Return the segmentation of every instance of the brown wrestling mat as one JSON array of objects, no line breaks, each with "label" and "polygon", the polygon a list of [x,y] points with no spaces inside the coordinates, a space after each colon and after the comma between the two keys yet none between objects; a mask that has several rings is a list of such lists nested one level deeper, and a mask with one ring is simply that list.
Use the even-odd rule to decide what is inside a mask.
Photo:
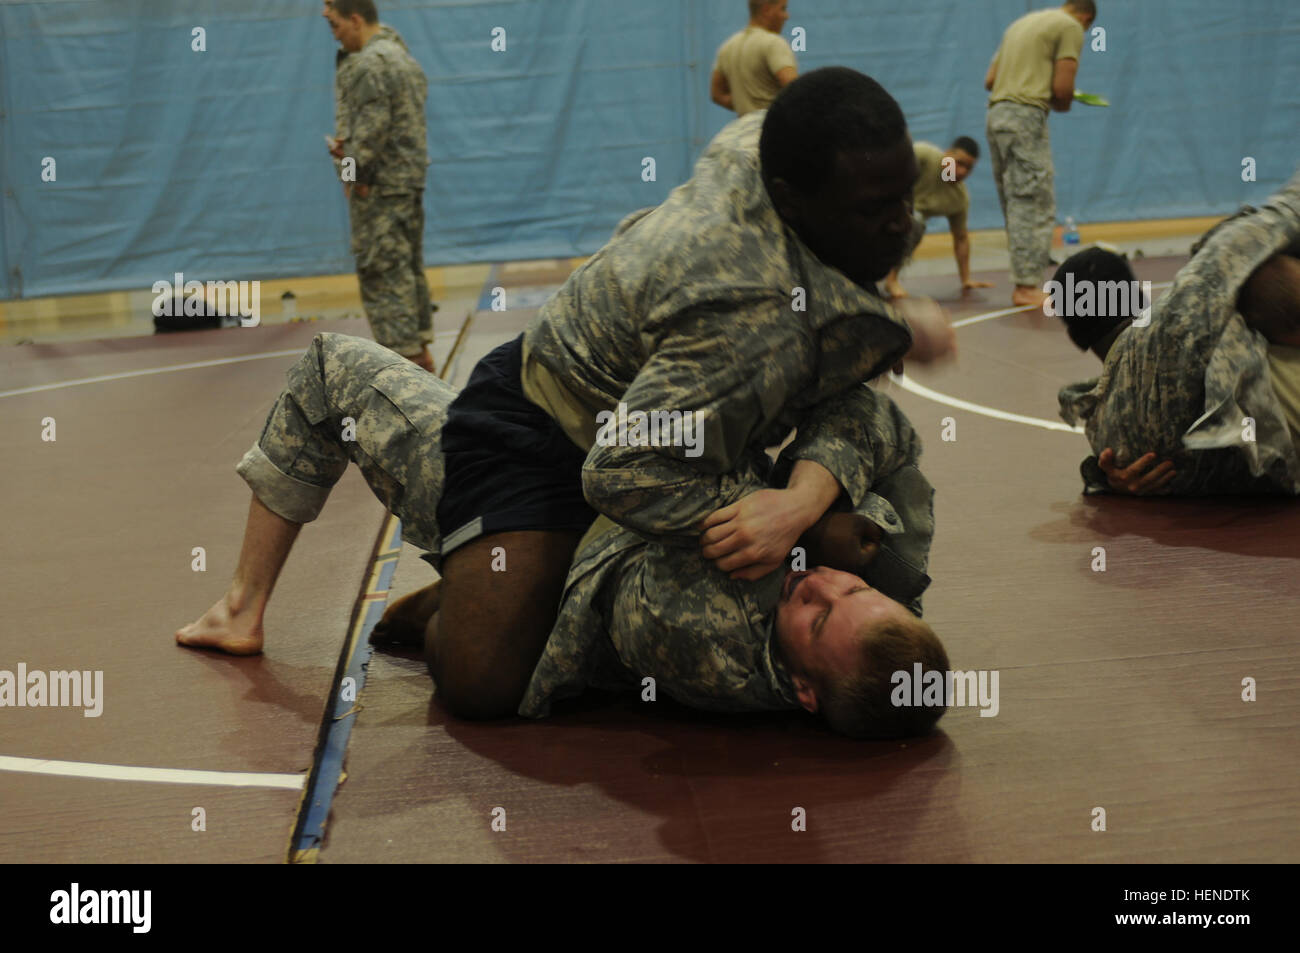
[{"label": "brown wrestling mat", "polygon": [[[925,439],[924,469],[936,488],[937,526],[925,616],[945,642],[955,670],[999,672],[998,714],[982,717],[978,705],[953,709],[932,737],[891,744],[838,739],[804,714],[722,716],[693,712],[669,702],[589,696],[548,720],[475,724],[451,720],[431,697],[423,663],[413,656],[375,654],[321,862],[388,861],[1281,862],[1298,856],[1300,823],[1293,782],[1300,770],[1300,661],[1294,620],[1300,615],[1300,508],[1288,501],[1084,499],[1077,467],[1088,450],[1083,436],[986,416],[887,385]],[[934,392],[1057,424],[1056,391],[1065,383],[1096,374],[1096,359],[1075,351],[1058,323],[1017,313],[961,327],[958,364],[908,375]],[[960,319],[1004,309],[1010,292],[1003,272],[996,287],[961,302],[954,277],[904,279],[913,294],[934,294]],[[425,585],[434,575],[407,550],[397,570],[393,597]],[[1138,279],[1168,282],[1182,259],[1136,261]],[[1244,678],[1257,681],[1258,701],[1242,701]],[[1105,548],[1106,572],[1093,572],[1097,547]],[[954,418],[956,440],[940,439],[947,417]],[[807,830],[792,830],[801,807]]]},{"label": "brown wrestling mat", "polygon": [[[345,630],[384,511],[357,473],[348,472],[320,520],[305,528],[268,609],[266,655],[239,660],[175,646],[172,632],[201,614],[226,590],[237,557],[251,494],[233,467],[257,437],[288,367],[321,329],[366,334],[364,321],[337,321],[2,349],[3,390],[285,351],[286,355],[127,377],[0,398],[0,440],[6,448],[2,482],[6,606],[0,670],[102,672],[102,712],[86,718],[81,707],[0,708],[0,859],[7,862],[284,861],[304,778],[309,769]],[[207,775],[169,775],[185,783],[110,778],[117,767],[252,774],[252,778],[222,775],[210,786],[188,783]],[[71,762],[72,778],[15,770],[42,761]],[[206,572],[192,570],[194,547],[205,549]],[[54,442],[42,440],[45,418],[54,418]]]},{"label": "brown wrestling mat", "polygon": [[[1082,436],[942,402],[953,399],[1046,423],[1057,422],[1056,390],[1097,370],[1055,323],[1015,313],[969,324],[958,330],[959,362],[907,374],[931,396],[886,384],[923,436],[938,518],[925,611],[957,669],[999,673],[996,716],[971,705],[949,711],[930,738],[872,744],[837,738],[801,712],[722,717],[672,704],[590,694],[541,722],[459,723],[442,712],[418,657],[378,653],[372,659],[320,862],[431,861],[550,861],[1277,862],[1295,860],[1300,837],[1293,780],[1300,768],[1300,659],[1293,621],[1300,615],[1300,509],[1292,502],[1083,498],[1077,466],[1088,450]],[[266,655],[246,660],[199,654],[172,645],[171,632],[206,609],[223,590],[237,554],[249,497],[232,466],[257,435],[286,368],[318,329],[366,335],[362,321],[0,350],[3,389],[283,349],[291,355],[1,398],[9,606],[0,668],[104,670],[104,715],[86,719],[79,708],[0,710],[0,756],[195,770],[305,775],[354,599],[381,519],[379,505],[352,470],[291,554],[268,613]],[[1,774],[0,860],[284,860],[298,790]],[[532,313],[480,312],[449,378],[462,384],[478,356],[517,333]],[[907,278],[911,293],[937,295],[959,320],[1006,308],[1006,276],[962,303],[953,277]],[[394,580],[393,598],[429,583],[433,572],[406,546]],[[1139,279],[1167,281],[1181,261],[1163,258],[1134,263]],[[207,547],[207,573],[191,572],[192,547]],[[58,441],[40,441],[43,417],[56,417]],[[192,810],[206,809],[207,831],[191,831]],[[1256,680],[1258,701],[1241,700],[1245,678]],[[949,417],[957,439],[941,439]]]}]

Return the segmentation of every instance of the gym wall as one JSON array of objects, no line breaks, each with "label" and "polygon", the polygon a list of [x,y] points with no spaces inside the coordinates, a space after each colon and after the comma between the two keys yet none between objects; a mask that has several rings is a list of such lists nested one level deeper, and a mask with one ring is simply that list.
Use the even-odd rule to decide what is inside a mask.
[{"label": "gym wall", "polygon": [[[144,287],[182,270],[189,279],[255,279],[351,271],[345,204],[322,138],[333,130],[334,43],[316,0],[0,0],[0,299]],[[745,0],[406,0],[379,3],[381,19],[399,31],[430,80],[425,260],[433,264],[581,255],[598,248],[624,213],[662,200],[730,115],[708,100],[709,75],[716,47],[747,20]],[[1300,6],[1290,0],[1101,0],[1097,26],[1105,28],[1105,52],[1086,41],[1077,86],[1112,99],[1109,110],[1078,106],[1051,121],[1059,213],[1084,222],[1230,213],[1241,202],[1262,200],[1287,178],[1300,156]],[[844,63],[876,77],[901,102],[915,137],[944,145],[955,135],[970,134],[984,146],[985,70],[1004,28],[1033,5],[1019,0],[792,0],[785,35],[804,29],[800,70]],[[1002,225],[987,160],[972,175],[972,228]],[[1255,182],[1242,181],[1245,159],[1254,159]],[[505,51],[491,49],[497,27],[504,29]]]}]

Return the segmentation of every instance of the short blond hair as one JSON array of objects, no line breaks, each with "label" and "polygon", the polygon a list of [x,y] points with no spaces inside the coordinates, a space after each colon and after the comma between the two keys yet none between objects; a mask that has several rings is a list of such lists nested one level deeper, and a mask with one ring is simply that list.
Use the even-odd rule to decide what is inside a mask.
[{"label": "short blond hair", "polygon": [[888,739],[921,735],[929,732],[946,710],[947,697],[941,705],[895,705],[891,698],[894,689],[893,672],[911,670],[919,662],[924,672],[937,671],[942,675],[948,671],[949,661],[942,643],[926,622],[910,614],[903,619],[893,619],[878,625],[866,624],[859,633],[860,664],[857,672],[814,679],[821,711],[830,727],[838,733],[861,739]]}]

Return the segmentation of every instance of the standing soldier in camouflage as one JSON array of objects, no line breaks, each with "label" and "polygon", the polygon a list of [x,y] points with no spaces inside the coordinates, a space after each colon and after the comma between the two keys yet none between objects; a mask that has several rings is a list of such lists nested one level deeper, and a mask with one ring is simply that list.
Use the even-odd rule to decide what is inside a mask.
[{"label": "standing soldier in camouflage", "polygon": [[1070,110],[1084,33],[1097,16],[1094,0],[1070,0],[1061,8],[1039,10],[1019,18],[1007,29],[986,75],[985,88],[991,92],[986,129],[994,178],[1005,219],[1014,288],[1012,302],[1017,306],[1040,307],[1045,297],[1039,286],[1049,258],[1055,216],[1054,177],[1048,129],[1048,109],[1063,112]]},{"label": "standing soldier in camouflage", "polygon": [[328,0],[323,13],[341,47],[335,77],[336,131],[329,148],[343,181],[351,225],[351,247],[356,263],[362,301],[375,340],[432,372],[433,362],[427,346],[432,340],[432,313],[422,254],[424,222],[423,199],[427,166],[425,102],[428,80],[396,31],[380,24],[373,0]]},{"label": "standing soldier in camouflage", "polygon": [[797,63],[791,47],[780,35],[782,27],[788,19],[787,0],[749,0],[750,21],[746,29],[733,35],[719,48],[711,75],[710,92],[713,102],[742,116],[769,107],[779,92],[797,78]]},{"label": "standing soldier in camouflage", "polygon": [[1064,388],[1059,395],[1061,416],[1070,423],[1081,421],[1096,456],[1085,460],[1082,469],[1087,493],[1114,492],[1144,495],[1300,494],[1300,247],[1300,171],[1262,207],[1227,219],[1204,237],[1166,295],[1131,326],[1130,319],[1143,310],[1132,294],[1117,296],[1117,284],[1133,277],[1122,258],[1096,248],[1077,254],[1062,265],[1054,280],[1075,291],[1081,305],[1085,294],[1096,303],[1080,308],[1066,296],[1052,302],[1079,348],[1092,350],[1105,363],[1100,377]]}]

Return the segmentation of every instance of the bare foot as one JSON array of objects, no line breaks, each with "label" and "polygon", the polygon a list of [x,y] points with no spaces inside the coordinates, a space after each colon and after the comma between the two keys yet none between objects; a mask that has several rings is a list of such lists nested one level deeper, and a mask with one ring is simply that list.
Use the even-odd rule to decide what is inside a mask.
[{"label": "bare foot", "polygon": [[178,644],[188,647],[213,649],[235,655],[252,655],[262,653],[264,634],[260,614],[250,609],[239,612],[232,611],[228,595],[223,597],[196,621],[176,631],[175,637]]},{"label": "bare foot", "polygon": [[1048,299],[1048,295],[1034,286],[1025,286],[1017,285],[1013,291],[1012,300],[1013,305],[1028,308],[1032,307],[1041,309],[1044,302]]},{"label": "bare foot", "polygon": [[372,644],[423,645],[427,623],[440,606],[440,592],[441,580],[437,580],[425,588],[402,597],[387,607],[380,621],[371,632],[370,640]]}]

